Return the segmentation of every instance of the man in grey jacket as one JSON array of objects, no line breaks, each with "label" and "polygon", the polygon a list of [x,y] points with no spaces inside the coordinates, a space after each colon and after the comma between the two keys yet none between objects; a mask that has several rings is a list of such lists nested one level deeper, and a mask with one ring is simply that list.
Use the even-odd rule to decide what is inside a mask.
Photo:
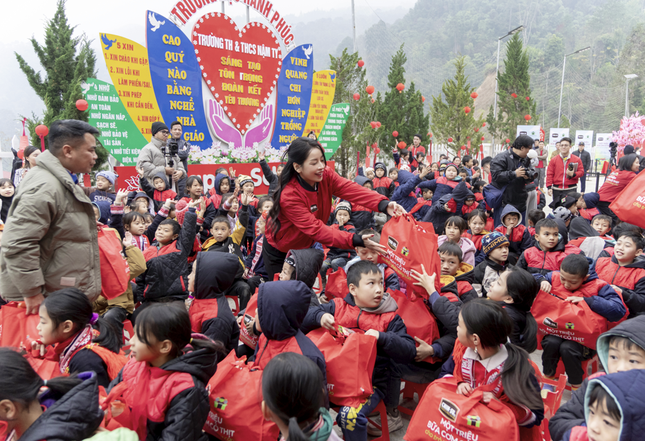
[{"label": "man in grey jacket", "polygon": [[0,293],[5,300],[26,302],[27,314],[38,314],[39,307],[47,294],[65,287],[75,287],[81,290],[93,301],[101,294],[101,280],[97,228],[92,203],[77,182],[76,173],[90,173],[97,158],[95,136],[99,133],[97,129],[82,121],[72,120],[52,122],[48,138],[49,149],[38,157],[38,166],[33,168],[22,181],[9,211],[5,227],[0,260]]},{"label": "man in grey jacket", "polygon": [[183,194],[185,179],[187,176],[182,162],[178,155],[171,156],[167,146],[167,142],[169,134],[168,127],[162,122],[153,122],[151,131],[152,135],[151,142],[142,148],[137,160],[137,166],[143,169],[144,175],[153,186],[153,180],[156,175],[160,173],[165,173],[173,188],[181,198],[185,195]]}]

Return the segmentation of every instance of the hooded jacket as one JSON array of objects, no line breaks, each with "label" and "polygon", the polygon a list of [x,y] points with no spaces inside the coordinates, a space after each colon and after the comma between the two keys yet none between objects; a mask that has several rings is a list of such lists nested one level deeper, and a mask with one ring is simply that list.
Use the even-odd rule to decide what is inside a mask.
[{"label": "hooded jacket", "polygon": [[[167,164],[167,160],[161,149],[164,143],[161,141],[153,137],[149,143],[141,149],[140,153],[137,159],[137,166],[143,169],[145,178],[147,178],[150,184],[153,184],[152,179],[159,173],[165,173],[165,168]],[[173,168],[183,172],[182,178],[186,178],[186,171],[179,156],[171,157],[174,162]]]},{"label": "hooded jacket", "polygon": [[[357,233],[366,229],[375,229],[374,212],[357,203],[353,203],[349,222],[353,225]],[[371,180],[363,176],[358,176],[353,180],[362,187],[363,187],[366,182],[372,182]]]},{"label": "hooded jacket", "polygon": [[[590,380],[593,376],[584,380],[581,386],[578,390],[572,392],[570,400],[561,406],[549,422],[549,430],[553,439],[562,439],[565,433],[572,428],[580,425],[585,422],[584,408],[584,399],[588,386]],[[644,350],[645,350],[645,316],[641,316],[622,322],[612,329],[604,333],[598,338],[597,345],[597,350],[598,356],[605,370],[607,370],[608,362],[608,349],[610,337],[617,336],[627,338]]]},{"label": "hooded jacket", "polygon": [[193,295],[194,299],[189,309],[192,331],[203,334],[215,341],[220,341],[228,351],[233,350],[237,347],[239,336],[239,327],[226,299],[226,293],[235,281],[235,276],[239,266],[239,262],[236,256],[230,254],[199,252],[194,263],[196,267]]},{"label": "hooded jacket", "polygon": [[[459,178],[456,180],[449,180],[444,176],[439,177],[439,178],[423,182],[419,186],[420,189],[429,189],[433,191],[433,195],[432,202],[433,204],[437,203],[442,196],[453,193],[453,191],[460,183],[466,181],[460,181]],[[465,196],[463,199],[465,200]]]},{"label": "hooded jacket", "polygon": [[20,438],[21,441],[37,441],[41,440],[58,441],[70,441],[90,438],[101,424],[104,415],[99,406],[99,398],[98,383],[94,374],[89,371],[78,376],[84,380],[55,402],[49,397],[51,393],[47,392],[38,399],[43,405],[53,402],[44,412],[23,434]]},{"label": "hooded jacket", "polygon": [[108,392],[119,383],[126,382],[128,386],[125,395],[125,400],[131,411],[139,410],[147,416],[146,428],[147,432],[146,440],[199,440],[202,436],[202,429],[209,413],[209,403],[206,385],[216,370],[217,357],[214,349],[203,348],[187,352],[159,367],[153,367],[146,362],[138,362],[133,358],[128,362],[119,375],[110,385]]},{"label": "hooded jacket", "polygon": [[[498,231],[507,236],[510,243],[509,252],[515,254],[519,258],[523,251],[531,247],[533,240],[526,226],[522,225],[522,216],[519,210],[512,205],[506,205],[502,211],[501,218],[502,224],[496,227],[494,231]],[[513,212],[519,216],[519,220],[517,225],[513,227],[511,235],[509,237],[504,221],[504,217]]]},{"label": "hooded jacket", "polygon": [[159,178],[163,180],[165,187],[162,191],[157,190],[146,178],[139,178],[140,188],[154,201],[155,211],[158,211],[168,198],[174,200],[177,198],[177,193],[171,189],[168,179],[164,172],[159,172],[154,175],[152,179],[153,184],[155,178]]},{"label": "hooded jacket", "polygon": [[0,260],[0,291],[5,300],[22,301],[24,297],[31,297],[42,293],[47,294],[71,285],[84,292],[91,301],[95,300],[101,293],[100,263],[97,230],[93,207],[89,199],[56,157],[48,150],[39,156],[38,165],[27,174],[14,197],[5,225]]},{"label": "hooded jacket", "polygon": [[577,247],[570,244],[565,244],[561,237],[555,247],[549,251],[543,251],[539,243],[536,242],[535,246],[531,247],[524,251],[517,262],[517,266],[532,273],[536,273],[545,274],[549,272],[559,270],[561,264],[565,257],[571,254],[585,254]]},{"label": "hooded jacket", "polygon": [[421,220],[429,212],[430,206],[418,202],[413,192],[417,186],[422,182],[421,178],[406,171],[399,171],[398,181],[400,185],[396,189],[391,198],[392,201],[396,202],[404,208],[408,212],[413,212],[414,219]]},{"label": "hooded jacket", "polygon": [[302,354],[314,361],[321,371],[326,384],[326,368],[324,356],[312,341],[305,335],[301,329],[309,308],[311,294],[310,289],[305,283],[296,280],[288,281],[267,282],[261,285],[258,290],[257,307],[257,316],[262,332],[256,348],[254,363],[263,369],[273,357],[282,352],[293,352]]},{"label": "hooded jacket", "polygon": [[496,188],[501,189],[505,186],[507,186],[503,194],[502,205],[512,205],[522,212],[526,211],[526,204],[528,197],[528,192],[525,186],[531,182],[521,177],[517,178],[515,171],[526,162],[525,160],[513,152],[513,148],[498,154],[494,157],[490,164],[490,168],[492,179],[492,183]]},{"label": "hooded jacket", "polygon": [[391,198],[395,191],[396,187],[393,181],[387,175],[387,169],[381,162],[377,162],[374,166],[382,165],[385,172],[384,176],[380,178],[375,175],[375,177],[372,181],[374,186],[374,190],[383,195],[389,198]]},{"label": "hooded jacket", "polygon": [[211,201],[215,207],[220,207],[221,205],[223,193],[221,192],[220,187],[223,180],[226,179],[229,181],[229,190],[231,181],[229,177],[223,173],[217,173],[215,179],[214,186],[209,191]]},{"label": "hooded jacket", "polygon": [[[309,310],[302,325],[303,332],[307,332],[320,327],[320,321],[324,313],[329,313],[335,317],[335,323],[346,328],[366,331],[374,329],[380,332],[377,342],[377,355],[372,378],[373,386],[386,391],[390,370],[391,359],[399,363],[409,363],[413,361],[416,355],[415,341],[407,333],[404,322],[396,312],[397,306],[395,301],[385,291],[381,304],[376,310],[385,309],[384,312],[372,312],[356,305],[353,297],[350,293],[343,299],[335,298],[327,304]],[[386,303],[392,307],[381,308]]]},{"label": "hooded jacket", "polygon": [[460,266],[454,277],[457,285],[459,298],[464,303],[469,301],[478,297],[476,290],[471,286],[474,281],[474,266],[465,262],[461,262]]},{"label": "hooded jacket", "polygon": [[609,284],[618,286],[622,291],[621,296],[630,313],[630,318],[645,313],[645,256],[637,256],[632,263],[624,266],[620,266],[615,255],[609,257],[599,257],[594,264],[594,268],[600,278]]}]

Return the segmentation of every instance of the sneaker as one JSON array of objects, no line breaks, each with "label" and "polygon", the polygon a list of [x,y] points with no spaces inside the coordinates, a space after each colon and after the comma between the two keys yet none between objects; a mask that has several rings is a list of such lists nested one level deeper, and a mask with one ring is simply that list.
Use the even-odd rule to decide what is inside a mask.
[{"label": "sneaker", "polygon": [[395,409],[392,414],[388,413],[387,415],[388,425],[388,430],[390,433],[399,430],[403,428],[403,421],[400,413],[398,409]]},{"label": "sneaker", "polygon": [[375,423],[380,425],[381,424],[380,420],[380,416],[376,416],[378,417],[368,419],[367,429],[367,433],[369,436],[376,437],[381,437],[382,435],[382,430],[376,427],[374,424]]}]

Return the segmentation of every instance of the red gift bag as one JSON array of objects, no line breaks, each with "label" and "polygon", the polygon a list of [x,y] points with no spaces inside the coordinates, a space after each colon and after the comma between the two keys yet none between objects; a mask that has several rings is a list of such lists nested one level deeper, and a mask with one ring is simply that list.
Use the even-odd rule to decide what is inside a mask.
[{"label": "red gift bag", "polygon": [[98,240],[100,261],[101,281],[102,295],[109,300],[113,299],[124,293],[127,289],[130,282],[130,270],[126,259],[122,253],[123,246],[116,230],[104,227],[100,227],[98,233]]},{"label": "red gift bag", "polygon": [[612,202],[609,207],[620,220],[645,228],[645,174],[639,174],[629,183],[625,187]]},{"label": "red gift bag", "polygon": [[129,407],[126,403],[125,394],[129,387],[127,382],[120,382],[111,389],[110,394],[107,394],[103,386],[99,386],[99,403],[101,408],[105,414],[101,426],[111,431],[121,427],[124,427],[132,430],[135,427]]},{"label": "red gift bag", "polygon": [[252,297],[247,304],[242,325],[240,328],[240,334],[239,339],[245,344],[254,350],[256,348],[259,336],[252,335],[247,331],[246,324],[251,322],[251,321],[255,320],[257,311],[257,293],[252,296]]},{"label": "red gift bag", "polygon": [[52,378],[58,377],[63,375],[60,371],[60,366],[58,362],[51,360],[32,357],[31,355],[26,355],[27,360],[28,360],[32,367],[40,377],[44,380],[48,380]]},{"label": "red gift bag", "polygon": [[[440,336],[436,320],[432,313],[428,309],[421,299],[413,301],[399,291],[388,290],[389,293],[396,302],[398,306],[397,313],[404,321],[408,335],[419,338],[429,344],[437,340]],[[441,359],[436,357],[427,357],[423,362],[434,363],[441,362]]]},{"label": "red gift bag", "polygon": [[[437,242],[438,238],[431,223],[418,223],[412,215],[406,213],[400,216],[391,218],[384,226],[382,230],[380,244],[386,248],[386,256],[380,256],[379,260],[385,263],[396,272],[399,278],[403,280],[410,291],[418,296],[428,298],[428,294],[423,287],[415,285],[416,280],[412,278],[410,270],[414,269],[418,272],[422,272],[421,264],[429,275],[435,273],[439,276],[441,272],[439,255],[437,251],[438,247]],[[437,276],[435,283],[435,289],[440,293],[441,285]]]},{"label": "red gift bag", "polygon": [[338,268],[338,270],[334,272],[327,272],[327,280],[325,290],[325,295],[330,302],[334,297],[344,299],[349,292],[347,284],[347,276],[345,270],[342,268]]},{"label": "red gift bag", "polygon": [[482,403],[483,391],[476,388],[469,397],[456,393],[457,381],[453,376],[432,382],[426,389],[412,417],[404,438],[405,441],[426,441],[430,440],[443,441],[467,440],[488,441],[508,441],[519,440],[519,428],[514,414],[505,404],[493,398],[488,404]]},{"label": "red gift bag", "polygon": [[584,300],[576,304],[566,301],[552,292],[539,291],[530,310],[538,325],[539,336],[552,335],[577,342],[592,349],[596,350],[596,342],[600,334],[607,330],[608,324],[606,319],[592,311]]},{"label": "red gift bag", "polygon": [[334,404],[353,407],[357,407],[373,393],[372,382],[372,376],[376,359],[377,347],[377,339],[359,332],[347,330],[331,333],[323,327],[310,332],[307,335],[321,351],[325,358],[329,398]]},{"label": "red gift bag", "polygon": [[39,321],[39,315],[26,315],[26,308],[23,302],[10,302],[0,308],[0,347],[26,348],[27,350],[31,350],[31,342],[39,339],[39,334],[37,328]]},{"label": "red gift bag", "polygon": [[268,441],[275,441],[279,435],[279,430],[276,424],[264,418],[261,411],[262,395],[261,383],[262,373],[261,369],[254,367],[252,363],[246,364],[246,357],[237,358],[233,350],[224,360],[219,363],[217,371],[208,384],[210,411],[203,430],[221,440],[232,441],[245,441],[249,440]]}]

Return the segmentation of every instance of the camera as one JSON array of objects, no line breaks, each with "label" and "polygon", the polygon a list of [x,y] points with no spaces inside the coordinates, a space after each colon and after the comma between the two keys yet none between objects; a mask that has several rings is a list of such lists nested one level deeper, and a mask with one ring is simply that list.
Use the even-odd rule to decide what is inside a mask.
[{"label": "camera", "polygon": [[530,157],[529,159],[528,157],[523,159],[521,166],[525,168],[525,170],[526,176],[528,181],[532,181],[536,179],[539,175],[536,169],[532,167]]},{"label": "camera", "polygon": [[167,145],[161,148],[162,152],[167,159],[168,167],[174,167],[174,162],[173,157],[178,156],[178,142],[175,138],[171,138],[167,141]]}]

